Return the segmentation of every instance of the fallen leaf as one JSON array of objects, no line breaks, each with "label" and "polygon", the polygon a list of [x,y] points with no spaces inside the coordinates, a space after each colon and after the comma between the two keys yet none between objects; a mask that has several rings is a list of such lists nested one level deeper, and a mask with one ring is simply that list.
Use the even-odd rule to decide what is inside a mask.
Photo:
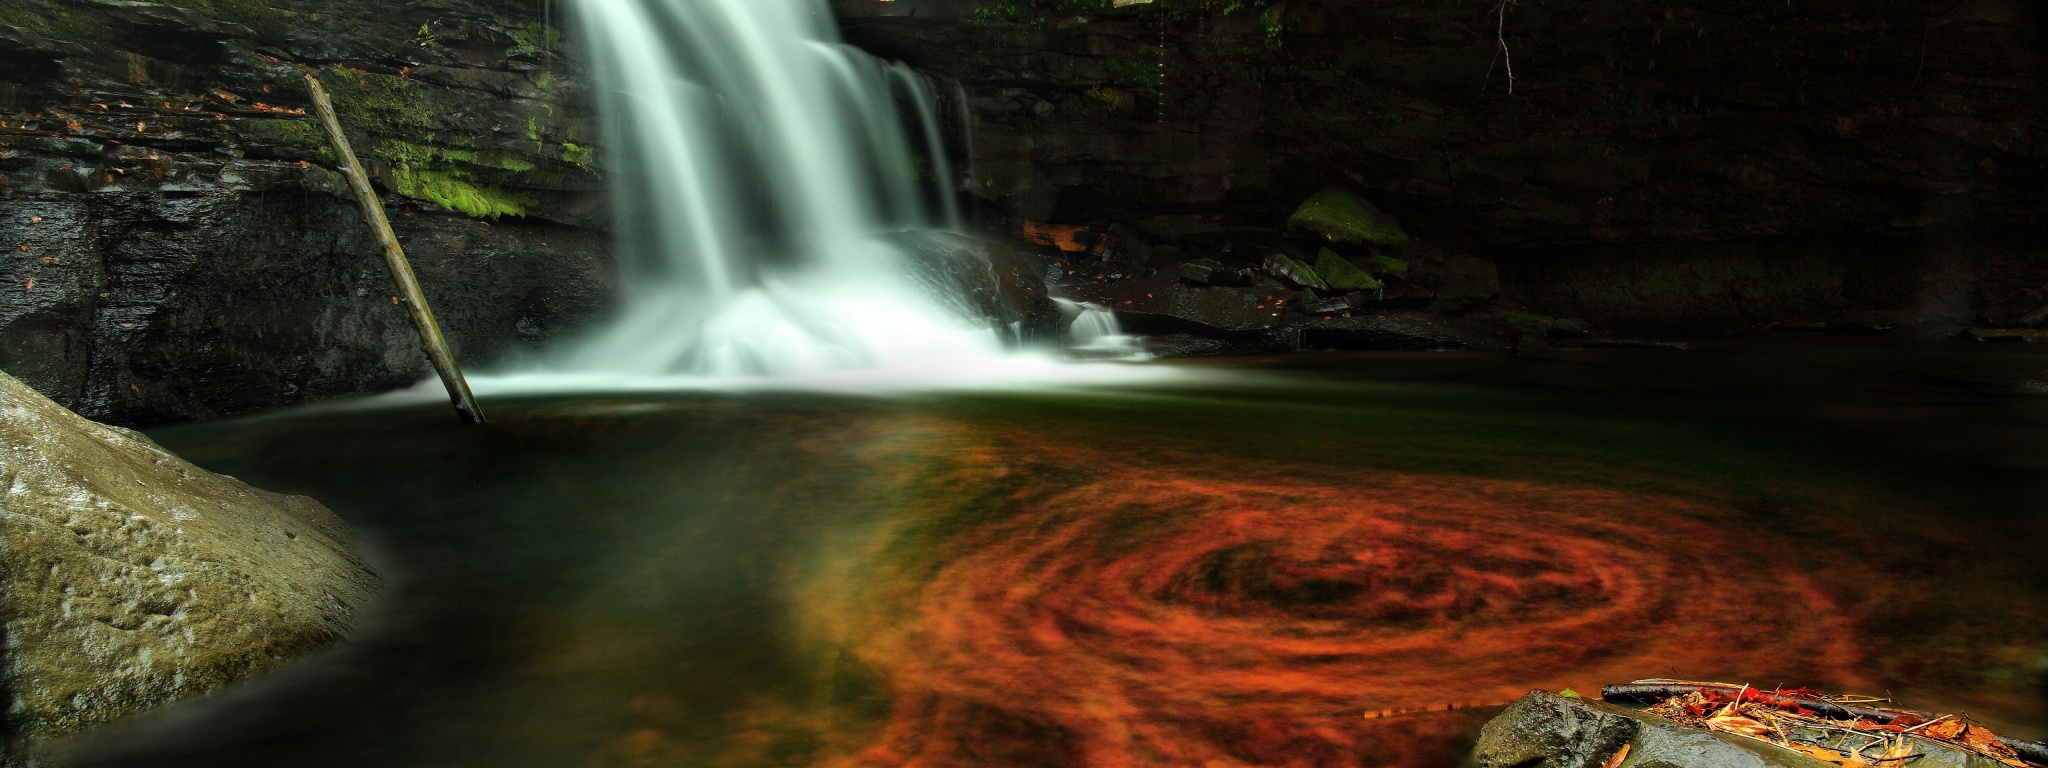
[{"label": "fallen leaf", "polygon": [[1927,736],[1942,739],[1954,739],[1960,736],[1968,729],[1967,725],[1958,720],[1945,720],[1925,728],[1922,733]]},{"label": "fallen leaf", "polygon": [[1615,754],[1610,757],[1602,764],[1602,768],[1618,768],[1627,758],[1631,750],[1631,745],[1625,743]]}]

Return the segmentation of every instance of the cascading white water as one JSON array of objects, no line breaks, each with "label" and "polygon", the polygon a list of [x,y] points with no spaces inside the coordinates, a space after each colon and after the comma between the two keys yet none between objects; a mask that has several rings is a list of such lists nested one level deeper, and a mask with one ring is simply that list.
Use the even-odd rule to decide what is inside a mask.
[{"label": "cascading white water", "polygon": [[1137,338],[1124,332],[1112,311],[1098,305],[1062,299],[1055,299],[1068,320],[1068,344],[1073,351],[1098,358],[1143,359],[1149,356]]},{"label": "cascading white water", "polygon": [[890,366],[937,358],[982,359],[1002,354],[997,335],[949,312],[903,278],[896,252],[868,238],[875,232],[916,227],[950,228],[958,218],[931,100],[918,76],[841,44],[825,0],[575,0],[575,12],[594,70],[608,130],[608,168],[619,209],[619,239],[627,295],[622,317],[608,329],[575,345],[554,367],[585,374],[722,377],[774,376]]}]

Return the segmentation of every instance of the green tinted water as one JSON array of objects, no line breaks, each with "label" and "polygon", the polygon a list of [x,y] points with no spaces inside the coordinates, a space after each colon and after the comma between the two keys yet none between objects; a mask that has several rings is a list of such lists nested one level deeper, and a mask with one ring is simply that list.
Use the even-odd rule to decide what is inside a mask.
[{"label": "green tinted water", "polygon": [[2048,401],[2014,394],[2018,382],[2048,372],[2048,353],[2027,347],[1747,342],[1680,352],[1618,350],[1539,362],[1479,354],[1330,354],[1181,364],[1213,376],[1139,388],[889,397],[699,394],[493,400],[489,428],[463,429],[440,406],[314,411],[153,432],[172,451],[265,488],[316,496],[366,534],[392,587],[357,640],[263,680],[79,740],[83,765],[276,766],[1450,764],[1490,709],[1521,691],[1671,675],[1878,692],[2039,737],[2048,718]]}]

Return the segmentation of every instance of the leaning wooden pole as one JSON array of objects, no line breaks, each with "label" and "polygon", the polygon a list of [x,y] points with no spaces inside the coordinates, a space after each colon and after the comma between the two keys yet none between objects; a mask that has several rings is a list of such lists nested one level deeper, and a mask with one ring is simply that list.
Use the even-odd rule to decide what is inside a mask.
[{"label": "leaning wooden pole", "polygon": [[425,352],[444,384],[458,414],[466,423],[479,424],[485,420],[433,314],[420,285],[385,215],[381,201],[371,187],[366,173],[353,152],[325,90],[313,75],[307,74],[306,80],[318,116],[343,162],[342,170],[354,191],[367,222],[377,237],[388,267],[402,295],[421,338]]}]

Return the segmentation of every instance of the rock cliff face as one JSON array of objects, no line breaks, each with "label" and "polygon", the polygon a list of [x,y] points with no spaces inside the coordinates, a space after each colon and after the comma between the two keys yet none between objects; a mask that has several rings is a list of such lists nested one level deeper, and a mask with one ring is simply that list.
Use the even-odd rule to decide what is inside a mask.
[{"label": "rock cliff face", "polygon": [[0,613],[7,639],[0,675],[8,702],[0,765],[29,765],[35,746],[62,735],[156,706],[201,694],[280,665],[345,635],[380,583],[356,553],[354,534],[339,519],[311,499],[267,493],[185,463],[135,432],[103,426],[70,413],[13,378],[0,373],[0,550],[6,564],[0,578]]},{"label": "rock cliff face", "polygon": [[1653,331],[1718,332],[1794,320],[2014,322],[2048,301],[2048,250],[2041,245],[2048,200],[2048,106],[2041,100],[2042,8],[2019,0],[1891,0],[1781,4],[1587,2],[1506,4],[1433,0],[1266,0],[1100,4],[1065,0],[834,0],[851,41],[927,70],[972,112],[970,189],[995,227],[1028,223],[1105,228],[1165,216],[1195,216],[1221,226],[1275,229],[1310,194],[1333,185],[1357,191],[1400,218],[1420,241],[1497,262],[1509,300],[1540,312]]},{"label": "rock cliff face", "polygon": [[120,0],[4,0],[0,7],[0,366],[85,415],[133,425],[216,417],[397,387],[423,377],[428,369],[368,233],[306,108],[305,73],[322,78],[379,187],[390,191],[391,218],[459,355],[470,364],[590,322],[612,301],[610,258],[598,228],[606,218],[584,91],[569,47],[538,5],[502,3],[256,2],[248,0],[195,0],[158,4]]}]

